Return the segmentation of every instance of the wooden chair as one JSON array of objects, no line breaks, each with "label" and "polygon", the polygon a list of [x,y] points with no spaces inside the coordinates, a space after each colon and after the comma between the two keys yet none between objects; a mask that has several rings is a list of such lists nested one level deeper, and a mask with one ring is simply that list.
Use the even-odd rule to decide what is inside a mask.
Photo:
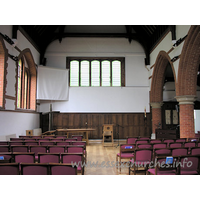
[{"label": "wooden chair", "polygon": [[[134,144],[120,144],[120,151],[116,156],[116,162],[118,163],[117,168],[119,167],[120,173],[121,171],[121,163],[122,159],[125,160],[127,160],[128,163],[130,159],[134,158],[134,150],[136,145]],[[119,157],[119,162],[118,160]]]}]

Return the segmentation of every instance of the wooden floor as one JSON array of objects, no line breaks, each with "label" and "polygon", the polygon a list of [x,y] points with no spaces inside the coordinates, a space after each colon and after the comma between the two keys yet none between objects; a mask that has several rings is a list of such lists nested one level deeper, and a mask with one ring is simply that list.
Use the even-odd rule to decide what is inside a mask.
[{"label": "wooden floor", "polygon": [[[85,175],[128,175],[128,168],[125,167],[121,169],[121,173],[120,174],[120,170],[115,167],[116,163],[116,154],[119,153],[119,148],[118,143],[114,143],[114,146],[112,147],[103,147],[102,143],[100,142],[90,142],[90,144],[86,146],[87,154],[87,165],[85,168]],[[126,142],[120,141],[120,143],[124,143]]]}]

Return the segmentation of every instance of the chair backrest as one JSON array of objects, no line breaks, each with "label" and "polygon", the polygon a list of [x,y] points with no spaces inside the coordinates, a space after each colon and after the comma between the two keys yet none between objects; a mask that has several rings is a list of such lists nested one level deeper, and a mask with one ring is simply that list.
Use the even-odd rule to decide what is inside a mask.
[{"label": "chair backrest", "polygon": [[39,145],[39,142],[37,141],[25,141],[24,144],[27,145]]},{"label": "chair backrest", "polygon": [[53,136],[43,136],[43,138],[48,139],[56,138]]},{"label": "chair backrest", "polygon": [[139,140],[150,140],[150,137],[139,137]]},{"label": "chair backrest", "polygon": [[62,142],[64,140],[62,138],[58,139],[60,138],[56,139],[58,138],[54,138],[49,141],[56,142]]},{"label": "chair backrest", "polygon": [[139,144],[148,143],[150,141],[148,140],[136,140],[136,142],[134,143]]},{"label": "chair backrest", "polygon": [[71,144],[74,145],[84,145],[82,146],[86,147],[86,141],[72,141]]},{"label": "chair backrest", "polygon": [[60,142],[56,142],[56,145],[61,146],[59,145],[64,146],[70,145],[71,142],[70,141],[66,142],[68,141],[64,141]]},{"label": "chair backrest", "polygon": [[184,147],[195,147],[196,145],[196,143],[192,142],[186,142],[184,145]]},{"label": "chair backrest", "polygon": [[188,148],[187,148],[181,147],[183,148],[176,148],[172,149],[172,156],[181,156],[188,155]]},{"label": "chair backrest", "polygon": [[174,143],[174,140],[172,139],[164,139],[163,142],[168,144],[166,145],[169,147],[170,142],[171,143]]},{"label": "chair backrest", "polygon": [[136,137],[128,137],[126,141],[127,144],[134,144],[135,142],[138,138]]},{"label": "chair backrest", "polygon": [[49,174],[48,165],[47,163],[21,163],[21,174],[24,175],[47,175]]},{"label": "chair backrest", "polygon": [[48,149],[49,153],[64,153],[66,148],[65,146],[57,145],[59,146],[55,145],[51,145],[53,146],[48,146]]},{"label": "chair backrest", "polygon": [[82,145],[68,145],[67,147],[66,145],[67,151],[67,153],[83,153],[84,151],[84,146]]},{"label": "chair backrest", "polygon": [[157,144],[153,144],[153,149],[158,148],[166,148],[167,147],[167,143],[161,143],[159,144],[158,142]]},{"label": "chair backrest", "polygon": [[24,142],[23,141],[19,142],[21,141],[10,141],[9,144],[10,146],[15,145],[24,145]]},{"label": "chair backrest", "polygon": [[135,163],[137,161],[152,161],[153,150],[150,148],[148,149],[135,149],[134,154],[134,159]]},{"label": "chair backrest", "polygon": [[72,138],[77,138],[77,141],[82,141],[83,135],[72,135]]},{"label": "chair backrest", "polygon": [[83,155],[83,153],[61,153],[61,162],[64,163],[73,164],[71,163],[79,165],[81,164],[81,161],[83,165],[83,158],[84,160]]},{"label": "chair backrest", "polygon": [[73,166],[69,164],[61,163],[57,164],[53,163],[49,163],[50,173],[50,175],[77,175],[77,167],[75,166]]},{"label": "chair backrest", "polygon": [[169,143],[169,147],[171,148],[178,147],[182,147],[182,143],[178,143],[174,142],[176,143]]},{"label": "chair backrest", "polygon": [[162,143],[162,140],[157,140],[159,139],[155,140],[157,139],[153,139],[149,141],[151,142],[149,143],[154,143],[152,144],[158,143]]},{"label": "chair backrest", "polygon": [[0,145],[0,152],[9,152],[10,148],[10,146],[8,145]]},{"label": "chair backrest", "polygon": [[137,144],[137,148],[152,148],[152,144]]},{"label": "chair backrest", "polygon": [[186,138],[182,138],[180,139],[176,139],[176,142],[186,142]]},{"label": "chair backrest", "polygon": [[0,163],[0,175],[19,175],[20,171],[19,173],[19,163]]},{"label": "chair backrest", "polygon": [[64,141],[69,141],[69,142],[73,141],[77,141],[77,138],[65,138]]},{"label": "chair backrest", "polygon": [[30,145],[30,152],[34,152],[35,154],[35,156],[38,156],[39,151],[41,153],[47,153],[47,146],[41,146],[37,145],[39,146],[34,146]]},{"label": "chair backrest", "polygon": [[11,162],[13,157],[13,156],[12,152],[0,152],[0,156],[3,156],[4,158],[4,162],[6,159],[7,162]]},{"label": "chair backrest", "polygon": [[24,142],[33,142],[37,140],[34,138],[27,138],[29,139],[24,139]]},{"label": "chair backrest", "polygon": [[50,145],[54,145],[56,143],[52,141],[40,141],[40,145],[47,145],[45,146]]},{"label": "chair backrest", "polygon": [[66,136],[55,136],[56,139],[66,139],[68,137]]},{"label": "chair backrest", "polygon": [[181,162],[180,168],[180,172],[184,170],[185,171],[198,171],[199,169],[199,156],[191,155],[187,155],[189,156],[181,156],[180,159],[180,164]]},{"label": "chair backrest", "polygon": [[51,163],[49,162],[54,163],[60,163],[60,153],[38,153],[38,163]]},{"label": "chair backrest", "polygon": [[31,152],[27,152],[29,153],[13,153],[14,158],[14,162],[19,163],[23,162],[26,163],[34,163],[35,161],[35,153]]},{"label": "chair backrest", "polygon": [[200,155],[200,148],[199,147],[195,147],[193,148],[192,146],[191,151],[191,155]]},{"label": "chair backrest", "polygon": [[12,146],[10,146],[12,152],[29,152],[29,146],[27,145],[15,145],[17,146],[14,145]]},{"label": "chair backrest", "polygon": [[172,154],[171,149],[163,148],[161,149],[154,149],[154,155],[157,156],[166,156],[166,155],[170,156]]},{"label": "chair backrest", "polygon": [[0,145],[9,145],[9,142],[7,141],[0,141]]}]

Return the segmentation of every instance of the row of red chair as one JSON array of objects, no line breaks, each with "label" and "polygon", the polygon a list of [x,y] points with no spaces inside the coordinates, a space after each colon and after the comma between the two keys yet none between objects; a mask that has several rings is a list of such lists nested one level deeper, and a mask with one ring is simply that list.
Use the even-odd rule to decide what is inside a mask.
[{"label": "row of red chair", "polygon": [[0,163],[0,175],[77,175],[77,167],[70,164],[60,163]]},{"label": "row of red chair", "polygon": [[84,163],[84,157],[83,153],[37,153],[38,160],[37,158],[36,160],[36,153],[32,152],[26,152],[22,153],[16,152],[2,152],[0,155],[2,157],[4,157],[4,160],[0,160],[3,162],[7,162],[22,163],[20,162],[27,163],[66,163],[71,164],[75,163],[78,165],[77,168],[78,172],[79,172],[82,174],[84,174],[84,165],[80,165]]},{"label": "row of red chair", "polygon": [[11,145],[9,146],[16,145],[82,145],[86,146],[86,141],[76,141],[74,138],[73,140],[59,141],[46,141],[42,140],[36,141],[9,141],[11,142],[7,141],[0,141],[0,146],[5,145]]}]

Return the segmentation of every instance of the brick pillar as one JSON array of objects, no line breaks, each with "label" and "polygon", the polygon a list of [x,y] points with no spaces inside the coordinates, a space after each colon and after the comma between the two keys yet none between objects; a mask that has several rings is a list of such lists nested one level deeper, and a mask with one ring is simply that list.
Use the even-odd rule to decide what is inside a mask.
[{"label": "brick pillar", "polygon": [[152,108],[152,134],[156,135],[155,134],[155,129],[162,128],[162,113],[161,106],[164,104],[159,102],[155,102],[150,104]]},{"label": "brick pillar", "polygon": [[176,98],[179,103],[179,110],[180,128],[180,138],[194,138],[195,136],[194,118],[194,102],[196,98],[195,96],[191,95],[187,95],[183,96],[177,96]]}]

